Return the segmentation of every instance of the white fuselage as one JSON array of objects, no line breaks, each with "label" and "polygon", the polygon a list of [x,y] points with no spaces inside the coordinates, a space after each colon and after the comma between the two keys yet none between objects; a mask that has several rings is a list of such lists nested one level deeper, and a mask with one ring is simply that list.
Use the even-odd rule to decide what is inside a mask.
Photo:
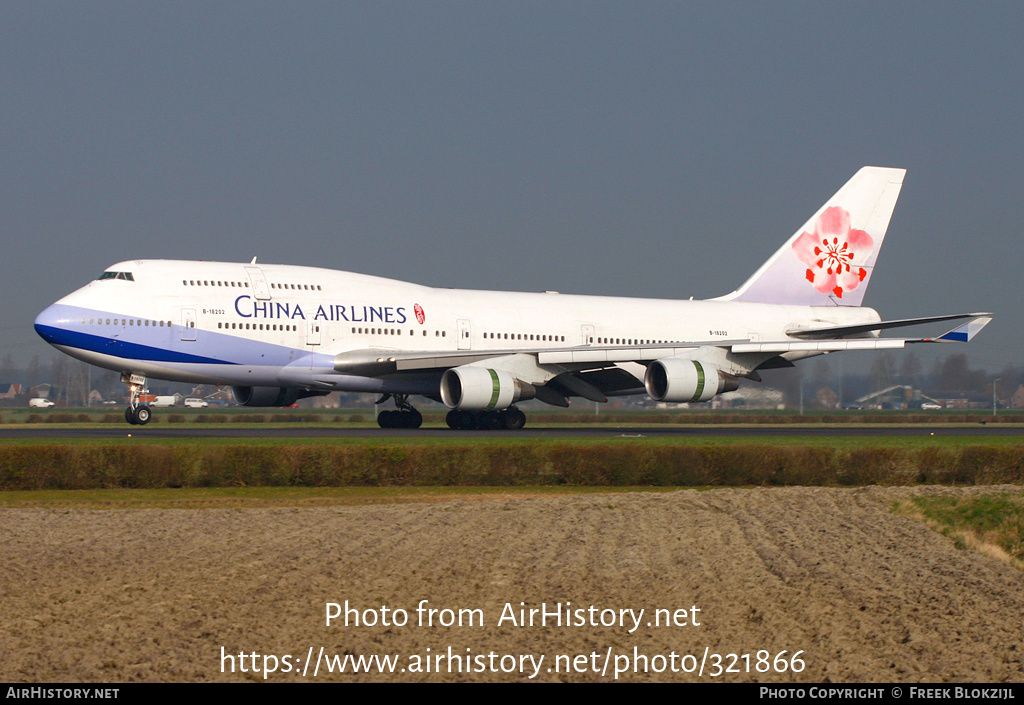
[{"label": "white fuselage", "polygon": [[688,301],[433,288],[390,279],[313,267],[190,261],[137,260],[115,264],[99,279],[64,297],[40,314],[35,326],[42,336],[64,352],[101,367],[163,379],[234,385],[323,388],[326,381],[337,390],[435,393],[438,375],[368,376],[338,373],[334,358],[356,350],[386,354],[390,351],[538,351],[593,346],[627,346],[701,342],[790,340],[786,330],[879,321],[876,311],[859,307],[812,307],[724,301]]}]

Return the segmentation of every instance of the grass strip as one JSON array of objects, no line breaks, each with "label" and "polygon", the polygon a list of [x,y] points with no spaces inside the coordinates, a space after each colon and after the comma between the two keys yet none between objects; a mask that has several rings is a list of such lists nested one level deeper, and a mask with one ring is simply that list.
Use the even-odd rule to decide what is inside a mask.
[{"label": "grass strip", "polygon": [[1009,563],[1024,571],[1024,495],[1018,494],[1000,493],[975,497],[918,497],[906,502],[895,502],[893,506],[894,512],[921,520],[935,530],[952,539],[957,547],[963,550],[971,549]]}]

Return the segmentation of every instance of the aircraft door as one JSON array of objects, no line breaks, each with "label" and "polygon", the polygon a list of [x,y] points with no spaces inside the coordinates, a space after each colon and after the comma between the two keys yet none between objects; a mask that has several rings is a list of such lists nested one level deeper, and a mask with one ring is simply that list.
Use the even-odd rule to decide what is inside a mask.
[{"label": "aircraft door", "polygon": [[471,325],[469,320],[465,319],[458,319],[458,350],[467,350],[471,349]]},{"label": "aircraft door", "polygon": [[313,320],[308,322],[307,339],[307,345],[314,346],[321,344],[322,336],[322,322]]},{"label": "aircraft door", "polygon": [[581,327],[581,334],[582,338],[581,343],[583,345],[593,345],[595,341],[595,326],[591,324],[583,324]]},{"label": "aircraft door", "polygon": [[248,276],[254,295],[255,299],[260,300],[267,300],[271,299],[270,289],[265,276],[261,268],[254,266],[246,266],[244,268]]},{"label": "aircraft door", "polygon": [[191,308],[186,308],[181,310],[182,318],[182,326],[181,341],[196,341],[196,310]]}]

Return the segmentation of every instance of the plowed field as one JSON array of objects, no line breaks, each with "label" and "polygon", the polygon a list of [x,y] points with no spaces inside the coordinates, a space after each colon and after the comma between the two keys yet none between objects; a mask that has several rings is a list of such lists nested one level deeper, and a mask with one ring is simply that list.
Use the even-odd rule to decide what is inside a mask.
[{"label": "plowed field", "polygon": [[[1024,574],[997,560],[966,551],[912,519],[890,514],[890,504],[919,494],[988,492],[1012,488],[854,488],[741,489],[451,501],[442,503],[316,508],[164,510],[0,509],[0,681],[172,681],[263,680],[261,669],[277,666],[269,681],[324,680],[613,680],[640,681],[1019,681],[1024,679]],[[394,655],[394,673],[329,673],[325,658]],[[358,609],[360,626],[325,622],[326,602]],[[550,612],[546,622],[520,623],[520,609],[541,609]]]}]

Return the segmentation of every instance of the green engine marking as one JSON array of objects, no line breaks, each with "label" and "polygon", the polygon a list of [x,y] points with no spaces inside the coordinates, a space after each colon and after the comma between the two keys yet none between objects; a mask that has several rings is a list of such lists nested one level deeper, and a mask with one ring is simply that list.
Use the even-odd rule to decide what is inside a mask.
[{"label": "green engine marking", "polygon": [[690,401],[695,402],[699,400],[703,393],[705,384],[705,374],[702,366],[698,361],[693,361],[698,376],[696,390],[694,395]]},{"label": "green engine marking", "polygon": [[492,382],[492,395],[489,403],[486,409],[493,409],[498,401],[500,390],[500,383],[496,370],[487,370],[490,374]]}]

